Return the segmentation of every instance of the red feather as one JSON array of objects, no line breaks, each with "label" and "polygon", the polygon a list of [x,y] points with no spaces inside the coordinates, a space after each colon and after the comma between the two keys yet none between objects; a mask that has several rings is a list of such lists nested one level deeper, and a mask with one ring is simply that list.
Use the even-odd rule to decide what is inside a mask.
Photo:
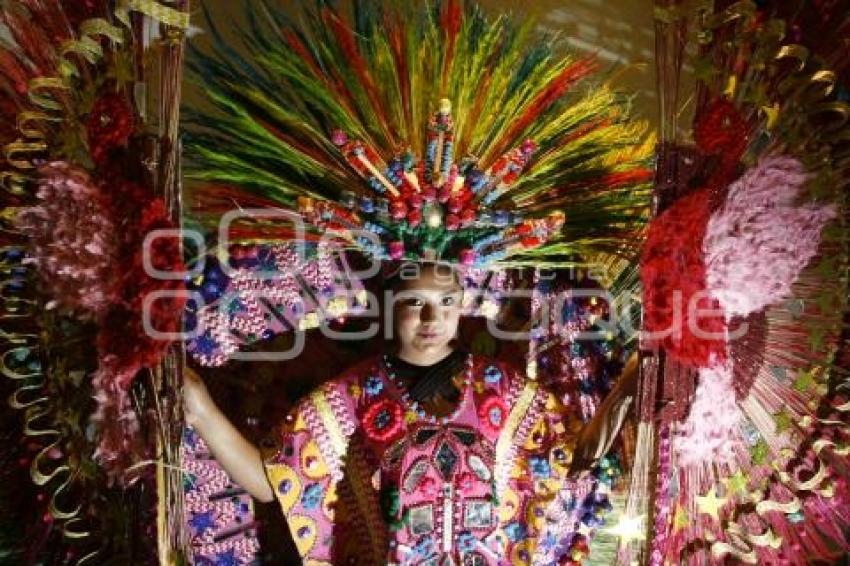
[{"label": "red feather", "polygon": [[243,188],[220,184],[209,184],[191,190],[191,210],[199,212],[226,211],[238,208],[281,208],[280,202],[246,192]]},{"label": "red feather", "polygon": [[15,41],[27,58],[32,61],[38,70],[38,74],[46,74],[56,66],[57,60],[54,47],[56,43],[34,22],[20,14],[7,10],[0,14],[0,21],[8,27]]},{"label": "red feather", "polygon": [[530,211],[549,207],[557,203],[568,204],[574,197],[569,195],[576,189],[608,191],[612,189],[634,185],[651,181],[654,177],[654,171],[644,168],[637,168],[624,171],[611,173],[595,179],[584,179],[548,189],[543,195],[547,200],[540,198],[535,205],[531,206]]},{"label": "red feather", "polygon": [[599,181],[599,185],[609,188],[614,188],[648,182],[655,176],[652,170],[644,168],[636,168],[629,170],[611,173],[602,177]]},{"label": "red feather", "polygon": [[567,67],[542,90],[521,116],[517,118],[509,129],[495,145],[490,150],[490,157],[503,154],[511,144],[515,143],[517,137],[521,134],[559,99],[563,94],[577,82],[592,73],[596,68],[595,58],[587,57]]},{"label": "red feather", "polygon": [[338,169],[334,161],[328,159],[327,153],[323,150],[311,144],[301,143],[309,138],[290,135],[280,130],[272,123],[258,119],[257,122],[277,138],[289,146],[296,149],[300,152],[323,164],[326,169]]},{"label": "red feather", "polygon": [[0,76],[11,84],[14,90],[18,95],[22,96],[26,95],[30,74],[17,57],[12,53],[8,51],[0,51]]},{"label": "red feather", "polygon": [[460,4],[457,0],[449,0],[445,5],[440,17],[440,22],[442,27],[445,31],[446,51],[445,57],[443,63],[442,82],[442,86],[445,91],[447,78],[450,74],[452,66],[456,41],[461,25],[462,12]]},{"label": "red feather", "polygon": [[300,56],[303,61],[305,61],[316,76],[323,76],[323,75],[313,56],[301,39],[292,29],[287,28],[281,31],[284,35],[286,42],[292,50]]},{"label": "red feather", "polygon": [[358,77],[359,81],[367,95],[374,111],[378,114],[381,128],[388,139],[392,141],[393,137],[387,129],[387,120],[384,110],[384,105],[381,100],[370,73],[365,60],[359,52],[353,32],[349,26],[336,14],[326,9],[322,13],[324,21],[329,24],[345,57],[348,64]]},{"label": "red feather", "polygon": [[411,88],[409,70],[407,64],[406,43],[404,35],[404,28],[398,20],[390,21],[388,17],[386,21],[386,26],[390,44],[396,66],[402,102],[405,124],[412,125],[413,121],[412,110],[410,102],[410,92]]},{"label": "red feather", "polygon": [[350,114],[354,114],[352,103],[352,96],[342,80],[337,76],[329,72],[322,70],[309,50],[299,37],[291,30],[287,29],[282,31],[287,43],[294,52],[298,53],[301,58],[307,63],[316,77],[324,81],[327,86],[339,95],[339,101],[346,109]]},{"label": "red feather", "polygon": [[611,118],[604,118],[593,120],[579,126],[575,131],[569,132],[560,139],[559,139],[556,147],[560,148],[585,136],[598,129],[606,127],[611,124]]}]

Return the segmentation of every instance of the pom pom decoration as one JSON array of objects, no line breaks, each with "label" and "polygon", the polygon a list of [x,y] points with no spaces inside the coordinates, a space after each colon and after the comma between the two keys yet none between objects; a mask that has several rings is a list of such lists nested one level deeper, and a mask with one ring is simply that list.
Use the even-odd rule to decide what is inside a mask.
[{"label": "pom pom decoration", "polygon": [[[797,159],[784,156],[767,156],[731,185],[722,207],[708,219],[703,246],[706,267],[705,286],[722,308],[727,323],[734,317],[747,317],[791,295],[791,288],[805,266],[817,252],[822,228],[836,214],[832,206],[794,205],[806,178],[803,166]],[[742,421],[742,414],[737,404],[735,387],[744,387],[729,364],[704,361],[699,372],[699,383],[688,417],[678,430],[672,446],[682,465],[699,465],[710,462],[733,462],[735,446],[741,446],[739,425]]]},{"label": "pom pom decoration", "polygon": [[73,314],[86,319],[99,319],[116,299],[117,272],[115,268],[118,252],[114,236],[116,229],[108,197],[84,170],[64,162],[56,161],[40,167],[37,194],[39,205],[22,209],[18,217],[18,228],[29,238],[30,246],[29,258],[25,261],[35,265],[48,295],[52,298],[47,307],[57,307],[66,314]]},{"label": "pom pom decoration", "polygon": [[724,160],[738,160],[746,147],[748,132],[747,124],[733,103],[725,98],[717,98],[695,122],[693,135],[697,146],[704,153],[709,155],[722,154]]},{"label": "pom pom decoration", "polygon": [[735,315],[746,316],[791,295],[791,287],[805,266],[817,252],[822,227],[836,215],[834,207],[811,205],[796,206],[794,201],[806,180],[802,163],[792,157],[771,156],[763,159],[731,186],[725,204],[708,222],[704,246],[707,270],[706,277],[708,288],[723,306],[728,319]]},{"label": "pom pom decoration", "polygon": [[135,117],[133,109],[125,96],[119,93],[110,93],[102,96],[95,102],[86,124],[90,152],[93,160],[100,166],[108,157],[112,150],[125,145],[135,130]]},{"label": "pom pom decoration", "polygon": [[694,126],[694,139],[699,150],[704,154],[710,156],[715,156],[719,159],[710,176],[705,182],[705,186],[715,189],[723,188],[734,179],[738,164],[748,144],[749,128],[747,122],[732,102],[725,98],[718,98],[711,103],[703,114],[696,119]]},{"label": "pom pom decoration", "polygon": [[99,359],[99,367],[92,378],[92,387],[95,392],[94,396],[97,406],[91,417],[91,422],[97,425],[99,433],[98,445],[92,458],[102,465],[107,472],[112,482],[119,477],[121,472],[134,463],[142,448],[142,443],[139,434],[140,424],[130,398],[129,384],[138,371],[139,367],[125,367],[121,369],[121,361],[117,356],[109,355]]},{"label": "pom pom decoration", "polygon": [[[156,278],[146,272],[144,263],[146,253],[151,267],[161,272],[180,272],[184,270],[178,238],[172,237],[152,237],[149,247],[143,248],[144,236],[155,230],[175,228],[166,213],[164,202],[160,199],[155,199],[143,210],[139,228],[139,240],[132,256],[128,258],[122,283],[123,304],[110,312],[103,324],[104,329],[97,340],[102,356],[110,354],[119,356],[122,368],[149,368],[157,364],[170,342],[152,337],[144,327],[144,318],[148,320],[153,331],[160,333],[178,332],[184,300],[179,291],[184,287],[181,280]],[[164,295],[156,300],[152,300],[155,293]]]}]

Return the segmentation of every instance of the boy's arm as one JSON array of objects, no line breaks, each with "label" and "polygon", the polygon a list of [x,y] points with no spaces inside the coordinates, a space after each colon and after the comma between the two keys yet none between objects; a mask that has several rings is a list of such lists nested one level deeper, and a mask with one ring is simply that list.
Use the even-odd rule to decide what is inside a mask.
[{"label": "boy's arm", "polygon": [[258,448],[248,441],[233,425],[214,403],[201,379],[194,371],[187,367],[184,371],[184,386],[183,390],[185,415],[187,424],[193,427],[210,449],[216,460],[230,476],[234,482],[238,484],[256,499],[265,502],[272,502],[275,498],[266,475],[261,454]]},{"label": "boy's arm", "polygon": [[574,474],[590,469],[596,461],[607,453],[625,421],[629,409],[636,395],[639,372],[638,356],[636,352],[628,361],[615,387],[607,396],[592,419],[585,425],[579,433],[570,467],[570,473]]}]

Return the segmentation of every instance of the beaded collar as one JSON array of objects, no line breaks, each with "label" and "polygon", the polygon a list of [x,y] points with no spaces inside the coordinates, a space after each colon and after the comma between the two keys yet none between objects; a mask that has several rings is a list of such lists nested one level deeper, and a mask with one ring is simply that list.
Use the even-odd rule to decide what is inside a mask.
[{"label": "beaded collar", "polygon": [[466,405],[468,393],[472,382],[473,356],[470,353],[467,358],[461,395],[456,407],[450,414],[441,417],[437,417],[429,413],[423,408],[419,402],[411,397],[408,389],[403,382],[398,376],[388,355],[383,355],[383,368],[386,375],[395,388],[399,393],[402,401],[406,406],[410,410],[420,418],[433,424],[446,424],[456,419]]}]

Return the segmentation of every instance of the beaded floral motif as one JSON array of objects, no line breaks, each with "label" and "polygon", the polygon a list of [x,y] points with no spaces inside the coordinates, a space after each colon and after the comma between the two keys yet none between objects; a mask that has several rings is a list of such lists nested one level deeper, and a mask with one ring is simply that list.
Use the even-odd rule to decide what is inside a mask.
[{"label": "beaded floral motif", "polygon": [[[415,418],[407,423],[407,434],[391,448],[403,446],[409,455],[397,473],[401,487],[401,505],[408,538],[397,539],[395,550],[390,554],[402,563],[426,564],[436,559],[438,565],[450,555],[454,564],[468,563],[488,564],[504,554],[504,545],[490,538],[498,524],[493,486],[494,442],[509,413],[508,405],[498,396],[505,373],[497,366],[489,365],[490,384],[485,378],[483,366],[476,366],[469,358],[462,398],[454,412],[444,418],[435,418],[410,401],[403,385],[396,380],[390,364],[385,360],[386,378],[394,386],[382,392],[394,391],[415,413]],[[414,549],[435,550],[435,554],[425,557]],[[384,472],[392,476],[394,472],[385,467]],[[381,459],[385,464],[388,459],[385,453]],[[371,402],[364,396],[365,403]]]},{"label": "beaded floral motif", "polygon": [[365,433],[371,440],[383,444],[387,444],[399,439],[404,434],[404,427],[403,408],[399,403],[388,399],[380,399],[367,408],[362,420]]},{"label": "beaded floral motif", "polygon": [[501,398],[495,394],[491,394],[484,399],[479,405],[478,410],[479,424],[491,434],[498,434],[506,422],[509,411],[507,406]]},{"label": "beaded floral motif", "polygon": [[363,388],[367,395],[372,396],[376,396],[382,392],[384,388],[384,383],[380,377],[372,375],[367,378]]}]

